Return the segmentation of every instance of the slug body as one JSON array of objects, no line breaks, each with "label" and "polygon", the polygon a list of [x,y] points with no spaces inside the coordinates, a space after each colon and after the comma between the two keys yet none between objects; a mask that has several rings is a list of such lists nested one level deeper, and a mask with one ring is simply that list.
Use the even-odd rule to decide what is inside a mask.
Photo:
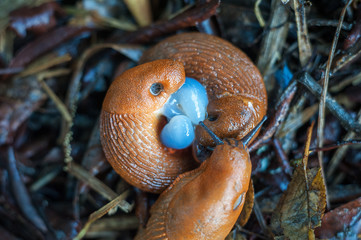
[{"label": "slug body", "polygon": [[[213,36],[200,33],[185,33],[170,37],[162,41],[143,54],[140,63],[148,62],[159,59],[172,59],[183,63],[186,76],[196,79],[206,88],[209,101],[207,110],[209,118],[204,121],[205,125],[211,129],[220,139],[227,138],[241,139],[261,120],[266,113],[267,107],[267,96],[266,91],[262,77],[258,69],[246,55],[239,49],[223,39]],[[212,139],[199,125],[196,129],[196,139],[204,146],[214,145]]]},{"label": "slug body", "polygon": [[[100,123],[101,140],[106,158],[118,174],[129,183],[145,191],[159,193],[172,183],[179,174],[193,169],[196,165],[194,161],[189,155],[189,151],[174,151],[164,146],[160,141],[160,133],[165,123],[165,119],[162,119],[160,111],[171,95],[177,91],[185,81],[185,76],[184,69],[181,63],[171,60],[160,60],[140,65],[125,72],[115,80],[109,89],[105,98],[101,114]],[[150,88],[155,83],[161,83],[164,89],[157,96],[151,95]]]},{"label": "slug body", "polygon": [[217,146],[209,159],[202,163],[200,167],[192,171],[183,174],[178,177],[171,186],[162,193],[151,209],[151,216],[145,229],[140,231],[135,239],[159,240],[164,239],[186,239],[190,240],[211,239],[224,239],[232,229],[243,207],[245,200],[246,193],[248,189],[251,173],[251,164],[248,152],[243,146],[237,147],[226,144]]}]

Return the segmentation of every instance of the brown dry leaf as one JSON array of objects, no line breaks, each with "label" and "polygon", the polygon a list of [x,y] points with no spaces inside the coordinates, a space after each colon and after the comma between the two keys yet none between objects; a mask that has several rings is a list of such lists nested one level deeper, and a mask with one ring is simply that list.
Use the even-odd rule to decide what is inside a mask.
[{"label": "brown dry leaf", "polygon": [[12,11],[16,9],[24,6],[28,6],[31,7],[39,5],[46,2],[48,2],[51,0],[1,0],[0,3],[0,18],[4,18],[5,17]]},{"label": "brown dry leaf", "polygon": [[243,227],[248,221],[253,209],[254,201],[254,192],[253,181],[251,180],[249,184],[249,188],[246,194],[245,204],[244,205],[241,213],[237,221],[238,224]]},{"label": "brown dry leaf", "polygon": [[40,85],[37,80],[33,77],[28,77],[24,78],[14,78],[8,81],[0,81],[0,94],[1,98],[0,105],[0,145],[5,144],[9,144],[13,142],[17,132],[22,124],[30,117],[33,112],[39,109],[46,99],[46,95],[42,91]]},{"label": "brown dry leaf", "polygon": [[305,153],[302,163],[295,170],[288,188],[281,198],[272,217],[271,224],[274,233],[281,239],[285,237],[289,239],[315,239],[314,229],[321,225],[321,219],[325,210],[326,202],[326,194],[324,181],[320,168],[307,169],[308,153],[313,124],[312,124],[308,132],[308,137],[305,149]]},{"label": "brown dry leaf", "polygon": [[357,198],[357,199],[340,206],[325,214],[322,220],[322,226],[316,229],[316,237],[323,239],[328,239],[338,237],[345,239],[360,239],[361,235],[361,198]]}]

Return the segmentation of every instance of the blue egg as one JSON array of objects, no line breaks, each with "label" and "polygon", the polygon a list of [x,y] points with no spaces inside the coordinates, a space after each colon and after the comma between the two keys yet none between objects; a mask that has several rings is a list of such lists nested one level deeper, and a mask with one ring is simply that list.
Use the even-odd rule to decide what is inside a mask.
[{"label": "blue egg", "polygon": [[177,98],[176,98],[175,94],[172,94],[166,103],[163,107],[162,112],[162,114],[168,118],[168,120],[175,116],[179,115],[183,115],[183,111],[182,113],[180,106],[179,108],[179,103]]},{"label": "blue egg", "polygon": [[163,108],[163,114],[169,119],[175,116],[180,115],[186,115],[194,123],[192,124],[197,124],[205,119],[206,115],[206,110],[208,103],[208,99],[206,90],[199,82],[194,79],[190,78],[186,78],[185,82],[178,91],[171,95],[170,99],[167,102]]},{"label": "blue egg", "polygon": [[166,146],[171,148],[178,149],[183,149],[191,145],[195,137],[194,130],[191,120],[187,117],[183,115],[177,115],[179,116],[174,116],[164,127],[160,135],[161,142]]}]

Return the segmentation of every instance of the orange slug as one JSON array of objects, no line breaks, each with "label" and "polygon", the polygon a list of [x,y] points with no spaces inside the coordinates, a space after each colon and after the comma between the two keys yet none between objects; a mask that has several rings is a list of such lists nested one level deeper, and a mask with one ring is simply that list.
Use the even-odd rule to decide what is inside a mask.
[{"label": "orange slug", "polygon": [[[159,134],[166,122],[160,111],[171,95],[177,91],[185,81],[185,76],[194,78],[204,86],[207,92],[209,104],[207,108],[208,118],[204,120],[205,125],[218,136],[222,139],[227,138],[241,139],[253,129],[266,113],[267,105],[267,97],[265,87],[261,76],[258,70],[247,56],[240,50],[227,41],[217,37],[199,33],[186,33],[167,38],[145,52],[141,60],[140,65],[127,71],[115,79],[108,91],[105,98],[101,114],[101,139],[104,151],[107,159],[118,174],[130,184],[148,192],[161,193],[181,174],[193,169],[199,166],[191,155],[189,149],[176,151],[163,145],[160,141]],[[196,135],[196,142],[204,146],[215,145],[212,139],[201,127],[197,126],[195,131]],[[153,86],[161,85],[156,94],[152,93]],[[245,169],[246,175],[250,174],[250,169]],[[229,156],[238,150],[230,150]],[[215,148],[228,148],[224,146]]]},{"label": "orange slug", "polygon": [[245,148],[234,147],[225,144],[217,146],[209,159],[208,159],[198,168],[194,170],[183,174],[178,177],[173,184],[162,193],[151,209],[151,217],[148,222],[146,229],[139,233],[135,239],[159,240],[162,239],[221,239],[223,240],[231,230],[242,210],[246,193],[248,189],[251,172],[251,165],[248,152]]},{"label": "orange slug", "polygon": [[[130,184],[139,188],[144,191],[159,193],[172,183],[179,174],[190,170],[197,166],[187,151],[174,151],[166,147],[160,142],[159,137],[160,128],[164,125],[159,111],[166,102],[170,95],[176,91],[185,82],[185,73],[182,64],[173,60],[158,60],[150,63],[143,64],[126,71],[113,82],[108,91],[104,101],[100,119],[100,124],[101,140],[104,152],[107,159],[117,173]],[[150,89],[154,83],[161,83],[164,89],[156,96],[152,95]]]},{"label": "orange slug", "polygon": [[231,230],[240,214],[243,208],[250,181],[252,168],[247,145],[259,129],[265,119],[240,143],[234,140],[227,139],[225,144],[217,145],[210,158],[203,162],[199,168],[180,175],[160,196],[152,207],[150,211],[151,216],[145,229],[140,229],[135,239],[159,240],[166,239],[179,240],[177,239],[197,240],[202,239],[223,240]]}]

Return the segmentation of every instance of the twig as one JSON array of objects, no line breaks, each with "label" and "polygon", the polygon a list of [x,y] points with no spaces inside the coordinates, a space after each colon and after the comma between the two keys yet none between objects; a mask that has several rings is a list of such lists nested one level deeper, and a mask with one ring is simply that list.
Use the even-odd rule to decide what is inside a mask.
[{"label": "twig", "polygon": [[[88,184],[92,189],[96,191],[104,197],[109,200],[112,200],[117,198],[119,196],[115,192],[102,182],[95,177],[91,175],[88,171],[73,162],[72,162],[67,165],[66,170],[71,174],[80,180]],[[119,206],[123,211],[127,213],[131,211],[132,207],[132,205],[125,201],[125,195],[121,202],[119,202]]]},{"label": "twig", "polygon": [[[346,145],[344,146],[339,148],[335,153],[330,161],[327,171],[327,173],[326,175],[328,179],[331,179],[331,175],[332,176],[339,165],[341,161],[347,152],[347,151],[349,148],[350,147]],[[348,142],[346,141],[355,137],[355,133],[351,131],[350,131],[345,135],[344,139],[343,137],[344,142]],[[361,109],[358,114],[358,122],[361,123]]]},{"label": "twig", "polygon": [[23,67],[30,63],[36,58],[48,52],[65,41],[73,38],[86,31],[91,31],[91,29],[86,27],[68,26],[64,26],[55,29],[42,35],[42,36],[31,42],[21,49],[17,54],[11,61],[9,65],[10,68]]},{"label": "twig", "polygon": [[359,40],[346,50],[335,56],[335,59],[332,65],[331,75],[332,74],[334,74],[338,71],[346,66],[347,66],[353,61],[354,61],[360,57],[361,53],[361,39],[357,39]]},{"label": "twig", "polygon": [[346,87],[351,84],[356,85],[357,85],[357,81],[358,83],[361,79],[361,72],[357,74],[346,78],[330,88],[330,92],[338,92],[340,91]]},{"label": "twig", "polygon": [[[307,20],[307,26],[322,27],[337,27],[339,21],[335,20],[317,19],[311,19]],[[342,29],[348,31],[352,29],[352,24],[350,23],[343,23],[342,25]]]},{"label": "twig", "polygon": [[180,14],[171,19],[154,23],[148,26],[139,29],[135,31],[125,35],[124,33],[118,34],[114,34],[107,42],[128,43],[145,43],[157,37],[183,29],[188,27],[195,26],[199,23],[209,18],[215,14],[218,7],[220,3],[220,0],[210,0],[208,1],[200,1],[200,4],[196,4],[197,7],[186,10]]},{"label": "twig", "polygon": [[292,169],[289,163],[287,156],[284,151],[282,147],[281,142],[276,138],[274,138],[272,142],[276,153],[277,158],[281,164],[285,172],[288,176],[292,176]]},{"label": "twig", "polygon": [[306,18],[305,9],[303,1],[297,0],[293,0],[295,16],[297,28],[297,35],[299,51],[299,57],[302,67],[306,66],[312,54],[311,46],[308,34]]},{"label": "twig", "polygon": [[45,82],[44,79],[45,78],[69,74],[71,72],[67,69],[56,69],[58,70],[44,72],[39,74],[37,78],[37,79],[39,83],[43,89],[54,102],[57,108],[62,115],[65,121],[67,122],[71,122],[72,118],[68,110],[65,105],[60,99]]},{"label": "twig", "polygon": [[[352,116],[346,111],[344,110],[342,106],[337,103],[329,94],[326,94],[326,96],[325,101],[326,101],[325,105],[330,112],[339,120],[341,124],[345,129],[349,131],[353,131],[357,133],[361,133],[361,124],[354,120]],[[320,98],[320,97],[322,90],[321,86],[307,73],[303,73],[298,77],[296,77],[299,83],[300,83],[308,89],[312,94],[318,98]]]},{"label": "twig", "polygon": [[254,201],[254,205],[253,209],[259,224],[264,234],[265,234],[269,237],[272,237],[273,234],[272,233],[268,227],[262,213],[261,209],[260,209],[257,201],[255,197]]},{"label": "twig", "polygon": [[48,57],[44,62],[39,65],[36,66],[30,65],[22,72],[17,76],[22,77],[23,77],[38,73],[45,70],[57,65],[67,62],[68,62],[73,58],[69,55],[71,54],[65,54],[65,55],[53,58],[48,59]]},{"label": "twig", "polygon": [[327,145],[322,147],[323,148],[310,148],[310,153],[314,152],[323,151],[328,151],[345,146],[349,146],[357,144],[361,144],[361,140],[344,140],[346,141],[339,142],[332,144]]},{"label": "twig", "polygon": [[276,112],[272,115],[274,116],[270,117],[269,123],[264,131],[251,143],[249,147],[249,151],[251,152],[265,144],[274,134],[282,122],[285,118],[285,117],[288,112],[291,101],[293,98],[296,92],[297,88],[296,86],[296,82],[295,81],[290,84],[282,95],[279,102],[276,107]]},{"label": "twig", "polygon": [[279,139],[284,137],[291,132],[295,131],[306,123],[314,116],[318,109],[318,104],[314,104],[314,105],[308,107],[302,110],[301,114],[295,114],[290,118],[284,121],[282,128],[278,131],[276,135]]},{"label": "twig", "polygon": [[262,16],[259,6],[262,0],[257,0],[254,6],[254,9],[256,17],[261,27],[264,27],[265,26],[265,22]]},{"label": "twig", "polygon": [[62,167],[57,166],[55,167],[54,167],[45,175],[41,177],[30,186],[30,191],[35,192],[37,191],[54,179],[61,171],[62,173]]},{"label": "twig", "polygon": [[93,222],[102,217],[116,207],[121,203],[128,193],[129,192],[126,192],[118,196],[113,200],[98,210],[94,212],[90,215],[88,220],[84,227],[74,239],[77,240],[79,240],[83,238],[87,232]]},{"label": "twig", "polygon": [[[331,47],[326,67],[324,78],[322,81],[322,86],[323,86],[321,95],[319,111],[317,131],[317,145],[320,149],[323,145],[324,130],[325,112],[326,100],[328,88],[329,79],[331,66],[334,55],[337,45],[339,36],[344,18],[347,8],[351,4],[353,0],[349,0],[343,9],[340,16],[339,23],[336,30],[333,40],[332,47]],[[323,153],[321,150],[318,155],[319,164],[321,168],[322,176],[325,180],[325,174],[323,166]],[[326,191],[327,206],[329,209],[330,205],[327,195],[327,186]]]}]

